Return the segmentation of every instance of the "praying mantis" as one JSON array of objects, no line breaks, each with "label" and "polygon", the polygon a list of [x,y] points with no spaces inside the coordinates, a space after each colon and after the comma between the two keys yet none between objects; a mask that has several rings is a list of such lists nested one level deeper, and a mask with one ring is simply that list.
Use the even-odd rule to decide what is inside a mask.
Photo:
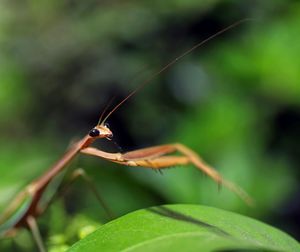
[{"label": "praying mantis", "polygon": [[[46,189],[53,179],[57,177],[77,155],[81,154],[98,157],[111,162],[127,166],[148,168],[158,170],[174,166],[186,165],[191,164],[214,180],[218,184],[226,187],[235,193],[247,203],[252,205],[252,200],[243,189],[231,182],[225,179],[212,167],[204,162],[200,156],[188,147],[180,143],[175,143],[155,146],[136,150],[123,153],[119,152],[114,153],[106,152],[91,146],[98,139],[109,139],[113,138],[113,133],[106,122],[109,117],[122,105],[155,77],[167,69],[188,54],[208,41],[249,19],[243,19],[231,25],[209,37],[182,54],[166,65],[144,82],[124,99],[120,102],[102,119],[105,113],[107,108],[105,108],[97,124],[80,140],[72,145],[70,149],[52,166],[43,174],[38,178],[29,183],[12,201],[0,217],[0,235],[7,236],[13,235],[19,228],[26,228],[30,229],[40,251],[46,251],[41,238],[37,225],[36,218],[44,212],[47,208],[41,206],[41,199]],[[74,176],[86,176],[79,172]],[[107,207],[102,202],[103,208]]]}]

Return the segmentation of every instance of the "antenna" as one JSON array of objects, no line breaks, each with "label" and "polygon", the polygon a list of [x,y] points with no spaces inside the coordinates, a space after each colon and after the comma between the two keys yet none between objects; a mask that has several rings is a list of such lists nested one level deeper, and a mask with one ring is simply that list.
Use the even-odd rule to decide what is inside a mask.
[{"label": "antenna", "polygon": [[101,115],[98,121],[97,125],[100,125],[101,123],[101,121],[105,113],[108,109],[112,103],[112,102],[115,98],[117,96],[113,96],[109,101],[105,107],[102,113],[101,114]]},{"label": "antenna", "polygon": [[218,36],[231,29],[241,24],[242,23],[254,20],[251,18],[247,18],[240,20],[232,24],[212,35],[200,42],[195,45],[191,48],[180,55],[171,61],[159,70],[153,74],[134,90],[112,109],[104,119],[102,123],[103,125],[112,113],[113,113],[124,103],[131,97],[149,83],[156,77],[163,72],[173,65],[179,60],[189,54],[196,49],[200,47],[204,44]]}]

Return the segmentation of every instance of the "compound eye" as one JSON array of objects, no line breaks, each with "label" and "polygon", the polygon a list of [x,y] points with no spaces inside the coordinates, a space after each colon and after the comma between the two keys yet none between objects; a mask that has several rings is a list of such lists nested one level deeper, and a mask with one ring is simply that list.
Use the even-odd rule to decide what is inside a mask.
[{"label": "compound eye", "polygon": [[93,128],[89,133],[89,136],[94,137],[96,137],[100,135],[100,131],[97,129]]}]

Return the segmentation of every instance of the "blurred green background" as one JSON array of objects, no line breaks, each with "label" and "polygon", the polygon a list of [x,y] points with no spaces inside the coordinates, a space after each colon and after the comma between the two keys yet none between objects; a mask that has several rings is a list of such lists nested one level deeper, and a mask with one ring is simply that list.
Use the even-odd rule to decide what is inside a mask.
[{"label": "blurred green background", "polygon": [[[43,173],[51,164],[57,160],[71,143],[79,139],[95,125],[101,112],[110,99],[116,95],[115,104],[160,68],[197,43],[238,20],[251,17],[256,20],[244,23],[204,45],[158,76],[109,118],[109,124],[114,133],[114,142],[103,140],[99,144],[103,150],[119,151],[119,147],[126,151],[148,146],[172,142],[180,142],[192,148],[226,177],[243,187],[257,201],[256,208],[250,208],[224,187],[220,192],[216,184],[191,166],[165,170],[160,174],[151,170],[124,167],[92,157],[81,156],[72,163],[71,169],[82,167],[94,180],[99,190],[116,216],[149,206],[170,203],[194,203],[214,206],[248,215],[273,225],[300,239],[299,217],[300,207],[299,197],[300,127],[300,2],[291,0],[261,1],[201,1],[197,0],[133,1],[83,1],[69,0],[35,1],[0,1],[0,171],[0,203],[1,209],[29,182]],[[78,180],[62,199],[57,200],[39,220],[39,225],[48,247],[55,251],[72,244],[82,228],[99,225],[108,221],[102,209],[84,184]],[[35,247],[27,231],[22,231],[14,241],[8,240],[0,243],[0,251],[32,251]]]}]

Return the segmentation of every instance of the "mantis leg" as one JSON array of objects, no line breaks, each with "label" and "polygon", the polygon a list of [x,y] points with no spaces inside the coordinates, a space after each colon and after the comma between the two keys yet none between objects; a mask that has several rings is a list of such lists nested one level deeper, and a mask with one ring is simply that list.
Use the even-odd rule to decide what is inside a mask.
[{"label": "mantis leg", "polygon": [[82,178],[94,195],[100,204],[103,208],[105,212],[110,220],[114,218],[114,215],[110,209],[101,196],[91,178],[86,173],[83,169],[79,168],[80,169],[76,169],[72,174],[71,179],[71,183],[78,178]]},{"label": "mantis leg", "polygon": [[[87,175],[83,169],[76,169],[71,175],[68,180],[54,195],[48,202],[41,207],[42,206],[39,206],[38,215],[39,215],[45,211],[53,202],[56,198],[64,193],[67,189],[69,187],[74,183],[76,179],[80,178],[84,179],[83,180],[88,186],[104,209],[110,219],[114,218],[112,213],[103,200],[92,181],[92,179]],[[46,252],[45,246],[44,246],[38,226],[35,218],[31,215],[29,215],[26,219],[27,226],[28,226],[31,232],[40,252]]]},{"label": "mantis leg", "polygon": [[33,216],[28,216],[26,220],[28,226],[30,230],[37,245],[40,252],[46,252],[45,246],[44,246],[39,229],[35,219]]},{"label": "mantis leg", "polygon": [[[177,143],[174,144],[163,145],[146,148],[141,149],[124,153],[107,153],[92,147],[88,147],[81,150],[81,154],[82,153],[99,157],[109,160],[113,162],[129,166],[138,166],[155,169],[160,169],[178,165],[192,164],[211,178],[220,185],[223,185],[235,193],[244,200],[247,204],[252,205],[253,203],[251,197],[242,189],[233,183],[224,179],[219,172],[204,162],[200,156],[192,150],[184,145]],[[177,152],[181,154],[180,156],[166,155],[173,153]]]},{"label": "mantis leg", "polygon": [[71,176],[69,176],[65,184],[63,185],[52,199],[40,210],[40,213],[45,211],[52,202],[58,197],[64,194],[71,185],[79,178],[83,180],[94,195],[99,203],[103,208],[105,212],[109,219],[114,219],[113,215],[114,216],[112,212],[107,205],[101,196],[92,180],[86,173],[83,169],[79,168],[72,172]]}]

